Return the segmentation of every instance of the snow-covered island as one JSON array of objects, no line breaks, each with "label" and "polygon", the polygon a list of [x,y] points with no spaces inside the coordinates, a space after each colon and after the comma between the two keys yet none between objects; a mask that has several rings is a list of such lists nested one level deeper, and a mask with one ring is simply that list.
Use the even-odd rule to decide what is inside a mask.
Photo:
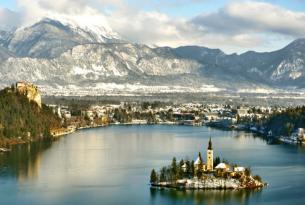
[{"label": "snow-covered island", "polygon": [[170,166],[162,168],[158,174],[153,168],[150,178],[150,183],[152,187],[158,187],[182,189],[256,189],[261,188],[267,185],[266,183],[262,181],[261,177],[257,175],[253,176],[251,174],[251,169],[239,166],[235,164],[230,166],[227,162],[220,162],[220,158],[216,157],[214,161],[213,154],[212,143],[211,139],[210,139],[207,151],[207,159],[206,164],[202,159],[200,151],[197,158],[196,161],[182,160],[178,163],[176,162],[176,158],[173,158],[172,163]]}]

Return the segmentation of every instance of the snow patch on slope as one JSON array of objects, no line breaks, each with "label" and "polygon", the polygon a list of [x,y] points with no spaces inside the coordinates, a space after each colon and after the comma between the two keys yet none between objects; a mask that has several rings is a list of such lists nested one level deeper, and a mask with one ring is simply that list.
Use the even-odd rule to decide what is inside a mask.
[{"label": "snow patch on slope", "polygon": [[305,68],[304,67],[305,63],[303,59],[298,58],[291,61],[285,60],[284,60],[280,63],[274,72],[272,73],[271,78],[273,80],[278,80],[282,78],[286,75],[287,73],[290,78],[295,79],[299,78],[302,74],[300,71]]},{"label": "snow patch on slope", "polygon": [[118,96],[140,95],[143,94],[147,95],[151,94],[164,93],[197,93],[214,92],[218,92],[226,90],[221,88],[210,85],[203,84],[198,87],[194,87],[175,85],[153,85],[155,86],[141,84],[139,83],[134,84],[128,83],[124,84],[112,83],[95,83],[97,84],[87,87],[81,87],[74,85],[68,85],[64,86],[58,85],[56,88],[49,86],[44,85],[40,86],[43,93],[47,93],[48,95],[65,96],[84,96],[88,95],[97,96],[101,95]]},{"label": "snow patch on slope", "polygon": [[78,33],[82,36],[86,38],[90,35],[99,42],[106,42],[105,39],[121,39],[121,38],[118,33],[114,32],[108,24],[108,23],[104,17],[100,15],[73,15],[55,14],[51,14],[46,17],[55,20],[56,20],[60,22],[65,26],[69,27],[73,30]]}]

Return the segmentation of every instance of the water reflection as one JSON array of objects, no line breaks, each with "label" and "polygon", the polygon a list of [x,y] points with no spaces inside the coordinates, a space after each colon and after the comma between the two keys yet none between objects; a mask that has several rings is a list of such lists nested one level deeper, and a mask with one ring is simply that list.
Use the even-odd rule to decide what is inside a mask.
[{"label": "water reflection", "polygon": [[38,142],[35,142],[27,144],[15,145],[10,153],[2,153],[0,156],[0,177],[11,177],[16,178],[20,182],[27,180],[33,180],[37,178],[41,163],[41,157],[43,152],[47,149],[51,147],[52,141],[42,141]]},{"label": "water reflection", "polygon": [[[65,137],[54,143],[48,142],[42,142],[16,146],[10,154],[0,154],[0,204],[14,204],[33,205],[50,204],[65,205],[69,204],[78,205],[88,204],[92,205],[143,204],[161,205],[166,204],[207,204],[211,205],[230,204],[266,204],[271,205],[302,204],[305,199],[303,192],[305,188],[305,161],[304,148],[287,145],[274,145],[270,146],[264,141],[249,134],[241,132],[220,131],[203,127],[159,126],[114,126],[80,131]],[[259,174],[270,185],[265,189],[258,191],[201,191],[151,190],[147,184],[149,180],[149,175],[152,168],[157,169],[170,163],[173,155],[179,159],[187,157],[191,160],[195,158],[199,150],[205,151],[210,136],[212,137],[215,156],[225,158],[230,162],[246,166],[250,166],[255,174]]]},{"label": "water reflection", "polygon": [[151,204],[159,204],[159,198],[167,198],[174,204],[179,201],[179,203],[184,204],[207,204],[211,205],[226,204],[246,204],[249,202],[249,198],[255,196],[260,198],[261,190],[203,190],[181,190],[165,189],[151,188],[150,191],[151,200]]}]

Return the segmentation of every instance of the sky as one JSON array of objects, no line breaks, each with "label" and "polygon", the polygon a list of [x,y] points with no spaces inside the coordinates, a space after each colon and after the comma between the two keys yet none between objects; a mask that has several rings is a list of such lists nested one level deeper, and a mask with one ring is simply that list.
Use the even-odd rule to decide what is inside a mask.
[{"label": "sky", "polygon": [[167,46],[176,47],[186,45],[195,45],[221,49],[227,53],[240,53],[252,50],[263,52],[279,49],[296,39],[305,37],[305,0],[188,0],[157,0],[153,1],[143,0],[62,0],[58,1],[42,0],[0,0],[0,24],[2,28],[28,26],[49,15],[61,15],[83,17],[94,16],[93,20],[105,27],[110,28],[126,40],[137,43],[141,43],[153,46]]}]

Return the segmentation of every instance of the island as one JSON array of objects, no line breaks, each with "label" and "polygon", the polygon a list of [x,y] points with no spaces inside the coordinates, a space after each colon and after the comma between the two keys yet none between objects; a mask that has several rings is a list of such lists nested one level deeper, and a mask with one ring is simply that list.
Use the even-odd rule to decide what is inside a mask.
[{"label": "island", "polygon": [[250,168],[241,167],[236,164],[230,166],[226,161],[221,162],[219,157],[213,158],[212,141],[210,137],[206,154],[207,152],[206,164],[203,160],[200,152],[199,152],[197,159],[192,161],[182,159],[178,164],[175,157],[174,157],[170,166],[161,168],[161,169],[158,173],[153,169],[150,176],[150,185],[153,187],[183,189],[217,189],[221,190],[226,189],[258,189],[268,185],[261,178],[259,175],[252,176]]}]

